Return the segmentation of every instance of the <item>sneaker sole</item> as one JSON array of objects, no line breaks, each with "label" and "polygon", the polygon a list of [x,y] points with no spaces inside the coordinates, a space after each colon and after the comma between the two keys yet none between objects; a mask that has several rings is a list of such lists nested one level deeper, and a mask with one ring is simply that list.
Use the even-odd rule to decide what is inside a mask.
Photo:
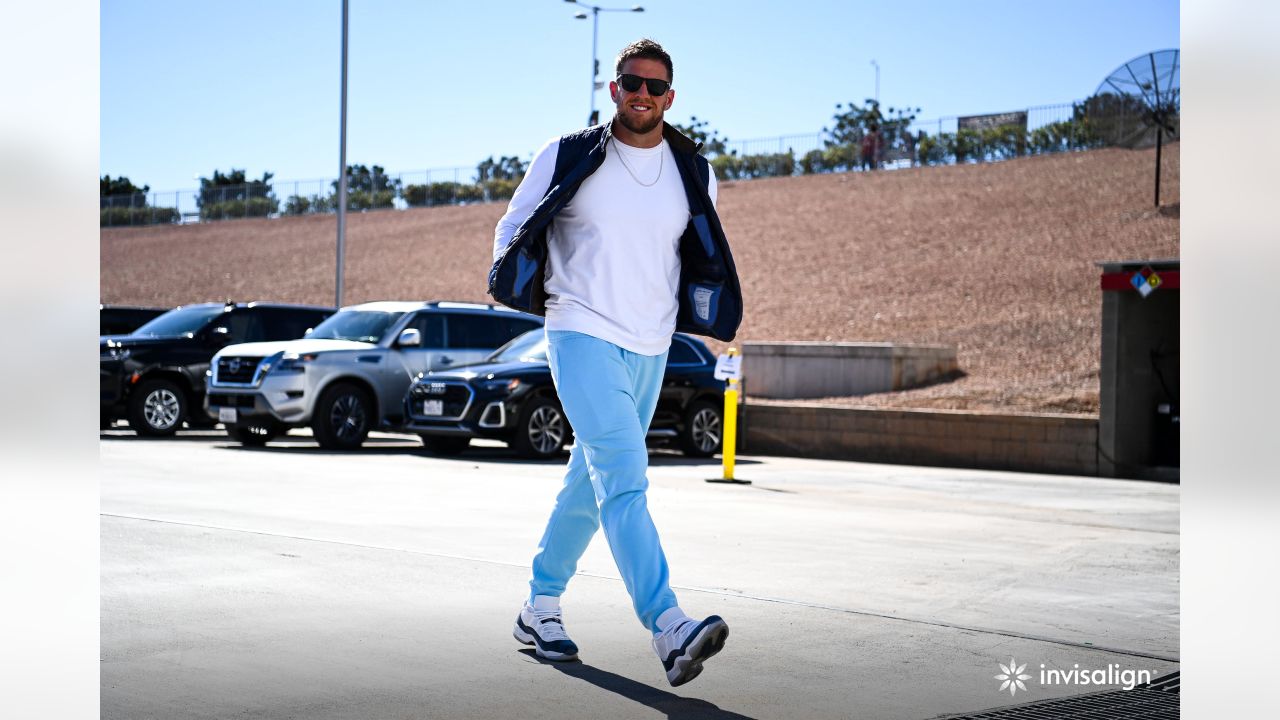
[{"label": "sneaker sole", "polygon": [[677,656],[671,669],[667,671],[667,678],[672,686],[680,686],[696,678],[702,671],[704,662],[722,650],[729,633],[729,628],[722,619],[717,617],[709,622],[704,620],[704,626],[697,633],[682,655]]},{"label": "sneaker sole", "polygon": [[578,654],[567,654],[544,650],[536,641],[535,637],[530,633],[522,629],[518,621],[513,627],[513,637],[519,642],[525,645],[533,646],[537,655],[544,659],[555,662],[564,662],[574,660],[578,658]]}]

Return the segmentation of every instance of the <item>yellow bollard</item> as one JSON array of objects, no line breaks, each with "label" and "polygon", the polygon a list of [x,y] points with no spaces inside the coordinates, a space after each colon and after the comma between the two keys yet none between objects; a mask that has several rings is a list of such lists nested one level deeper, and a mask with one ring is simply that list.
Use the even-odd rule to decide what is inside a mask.
[{"label": "yellow bollard", "polygon": [[[725,400],[723,416],[722,451],[723,473],[721,478],[707,480],[707,482],[720,482],[740,484],[751,484],[750,480],[738,480],[734,478],[736,447],[736,420],[739,396],[738,380],[729,377],[724,395]],[[737,348],[729,348],[727,354],[731,357],[738,356]]]},{"label": "yellow bollard", "polygon": [[725,394],[723,444],[722,442],[723,472],[723,480],[733,480],[736,449],[736,414],[739,394],[736,385],[737,380],[729,379]]}]

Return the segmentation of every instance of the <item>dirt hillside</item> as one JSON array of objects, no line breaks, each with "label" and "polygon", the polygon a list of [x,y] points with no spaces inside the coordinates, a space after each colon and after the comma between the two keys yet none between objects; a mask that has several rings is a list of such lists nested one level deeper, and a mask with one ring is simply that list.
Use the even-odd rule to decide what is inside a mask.
[{"label": "dirt hillside", "polygon": [[[1179,256],[1179,147],[1165,148],[1161,211],[1152,208],[1154,151],[1099,150],[978,165],[769,179],[721,184],[719,207],[743,283],[746,312],[738,340],[826,340],[952,343],[967,377],[931,388],[840,400],[861,405],[1061,412],[1097,412],[1100,295],[1095,261]],[[296,218],[229,221],[197,225],[107,229],[101,232],[101,302],[167,305],[221,299],[333,302],[335,215]],[[493,204],[352,214],[348,220],[346,303],[390,299],[484,300],[493,229],[505,206]]]}]

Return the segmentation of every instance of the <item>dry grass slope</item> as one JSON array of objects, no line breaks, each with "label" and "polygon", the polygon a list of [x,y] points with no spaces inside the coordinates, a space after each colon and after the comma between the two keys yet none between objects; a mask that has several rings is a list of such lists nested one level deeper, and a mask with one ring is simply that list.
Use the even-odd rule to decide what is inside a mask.
[{"label": "dry grass slope", "polygon": [[[1097,412],[1100,296],[1096,260],[1178,257],[1179,152],[1176,144],[1164,152],[1161,213],[1150,207],[1154,151],[1099,150],[981,165],[756,180],[722,185],[719,208],[738,264],[747,308],[739,340],[867,340],[955,344],[966,378],[914,391],[836,400],[859,405],[1048,412]],[[176,304],[229,298],[325,303],[333,300],[335,221],[333,215],[270,220],[242,220],[191,226],[107,229],[101,233],[101,298],[104,303]],[[495,204],[355,214],[348,221],[346,301],[441,298],[484,301],[493,229],[505,206]]]}]

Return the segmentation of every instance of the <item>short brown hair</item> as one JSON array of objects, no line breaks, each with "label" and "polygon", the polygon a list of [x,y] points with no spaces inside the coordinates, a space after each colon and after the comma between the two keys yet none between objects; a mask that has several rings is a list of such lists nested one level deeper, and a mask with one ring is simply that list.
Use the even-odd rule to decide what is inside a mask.
[{"label": "short brown hair", "polygon": [[620,51],[617,57],[615,70],[616,74],[621,74],[623,65],[627,60],[636,59],[646,59],[659,61],[666,67],[668,74],[668,82],[673,81],[673,64],[670,56],[658,42],[648,38],[643,38],[629,44]]}]

